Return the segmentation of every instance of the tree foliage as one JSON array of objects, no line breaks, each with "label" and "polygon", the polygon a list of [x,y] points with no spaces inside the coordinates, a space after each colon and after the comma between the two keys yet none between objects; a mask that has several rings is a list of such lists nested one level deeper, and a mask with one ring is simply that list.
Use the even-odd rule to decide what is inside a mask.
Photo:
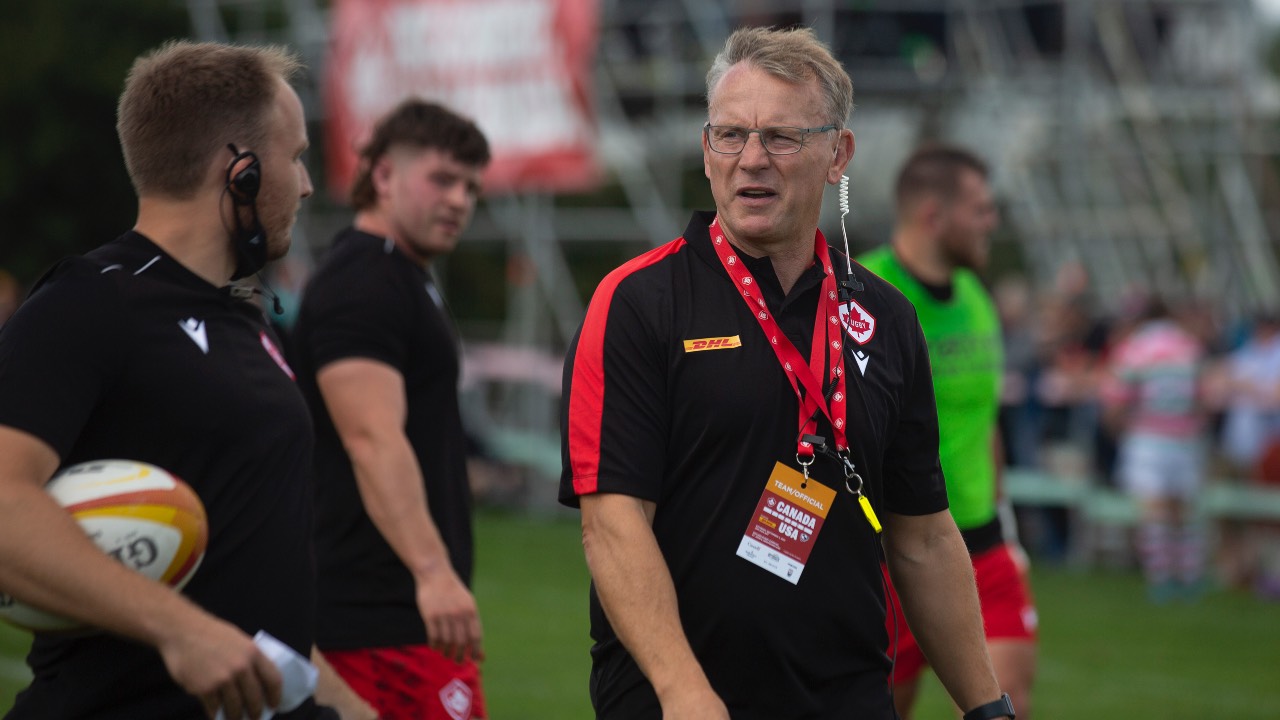
[{"label": "tree foliage", "polygon": [[126,174],[115,131],[115,104],[126,74],[135,57],[169,39],[189,32],[185,7],[171,0],[43,0],[0,3],[0,117],[4,118],[4,138],[0,145],[0,214],[6,222],[0,242],[0,266],[28,285],[48,266],[63,256],[83,252],[115,237],[132,225],[137,203]]}]

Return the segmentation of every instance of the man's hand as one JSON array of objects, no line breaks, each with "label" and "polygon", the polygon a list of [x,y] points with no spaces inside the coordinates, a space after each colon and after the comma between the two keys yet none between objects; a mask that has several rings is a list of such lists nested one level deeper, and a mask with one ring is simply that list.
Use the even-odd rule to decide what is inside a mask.
[{"label": "man's hand", "polygon": [[281,698],[282,678],[277,668],[257,647],[249,636],[231,624],[207,615],[199,628],[181,628],[162,639],[158,647],[167,669],[176,682],[188,692],[199,698],[207,716],[213,719],[220,708],[228,720],[248,717],[257,720],[265,709],[278,707]]},{"label": "man's hand", "polygon": [[450,566],[445,565],[419,578],[416,592],[418,608],[426,626],[430,646],[455,662],[484,659],[481,644],[482,632],[477,605],[473,596]]}]

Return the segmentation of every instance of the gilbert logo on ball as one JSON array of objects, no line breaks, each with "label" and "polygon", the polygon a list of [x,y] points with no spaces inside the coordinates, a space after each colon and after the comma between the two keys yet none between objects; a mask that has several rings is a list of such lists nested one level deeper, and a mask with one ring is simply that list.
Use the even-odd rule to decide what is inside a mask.
[{"label": "gilbert logo on ball", "polygon": [[[204,507],[195,492],[181,480],[155,465],[130,460],[101,460],[74,465],[57,474],[46,486],[47,492],[74,517],[90,538],[107,554],[124,565],[154,580],[180,589],[190,580],[203,558],[207,543],[208,527]],[[79,629],[80,623],[26,605],[0,593],[0,618],[25,629],[36,631]]]}]

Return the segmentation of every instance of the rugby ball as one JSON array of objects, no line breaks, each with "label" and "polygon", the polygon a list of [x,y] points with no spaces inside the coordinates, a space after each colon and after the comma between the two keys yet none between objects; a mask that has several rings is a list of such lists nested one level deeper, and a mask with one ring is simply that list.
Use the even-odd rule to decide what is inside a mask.
[{"label": "rugby ball", "polygon": [[[139,461],[110,459],[79,464],[65,469],[54,476],[46,486],[47,492],[72,515],[97,546],[114,559],[152,579],[180,589],[190,580],[203,558],[207,543],[208,529],[206,514],[200,499],[186,483],[161,468]],[[82,626],[78,622],[42,611],[0,593],[0,619],[31,631],[73,630]]]}]

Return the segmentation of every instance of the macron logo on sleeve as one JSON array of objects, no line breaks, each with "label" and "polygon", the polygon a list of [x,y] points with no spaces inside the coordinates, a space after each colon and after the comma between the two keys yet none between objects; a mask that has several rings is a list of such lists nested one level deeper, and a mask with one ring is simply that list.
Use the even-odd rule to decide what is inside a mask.
[{"label": "macron logo on sleeve", "polygon": [[208,354],[209,349],[204,321],[190,317],[178,323],[180,327],[189,338],[199,347],[203,354]]}]

